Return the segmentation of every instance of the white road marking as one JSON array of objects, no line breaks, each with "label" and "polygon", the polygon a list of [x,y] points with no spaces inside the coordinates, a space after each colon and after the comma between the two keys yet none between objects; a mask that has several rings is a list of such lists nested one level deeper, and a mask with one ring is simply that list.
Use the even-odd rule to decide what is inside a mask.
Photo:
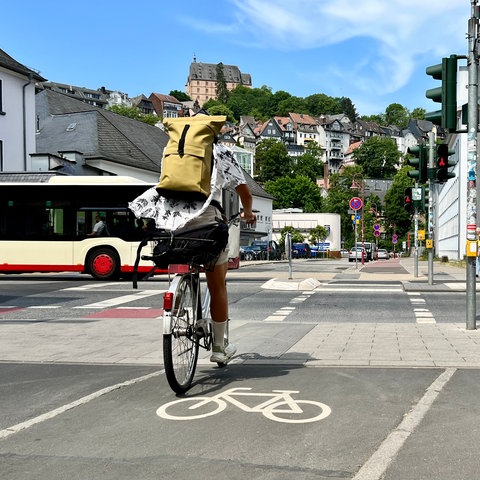
[{"label": "white road marking", "polygon": [[413,433],[425,416],[441,391],[456,372],[456,368],[448,368],[431,384],[424,395],[411,411],[409,411],[397,428],[390,433],[380,446],[360,469],[352,480],[380,480],[383,476],[408,438]]},{"label": "white road marking", "polygon": [[36,306],[30,306],[26,308],[33,309],[54,309],[61,308],[61,306],[57,305],[40,305]]},{"label": "white road marking", "polygon": [[416,319],[416,323],[421,324],[436,324],[436,320],[430,310],[426,308],[416,308],[421,305],[425,305],[426,303],[425,299],[420,297],[420,292],[407,292],[411,303],[414,308],[413,311]]},{"label": "white road marking", "polygon": [[72,307],[72,308],[77,309],[83,309],[106,308],[110,308],[133,301],[137,301],[149,296],[159,295],[164,291],[156,290],[145,290],[129,295],[125,295],[106,300],[85,305]]},{"label": "white road marking", "polygon": [[160,370],[152,373],[104,388],[70,403],[28,420],[2,430],[0,430],[0,439],[5,438],[20,431],[55,417],[65,412],[78,406],[83,405],[97,398],[120,388],[138,383],[160,375],[164,373],[164,370]]},{"label": "white road marking", "polygon": [[363,287],[345,287],[343,284],[342,287],[320,287],[315,290],[318,292],[349,292],[353,293],[358,292],[371,292],[382,293],[403,292],[403,287],[399,286],[400,287],[388,287],[382,288],[381,286]]},{"label": "white road marking", "polygon": [[80,291],[103,288],[107,287],[123,285],[124,286],[125,284],[121,282],[115,282],[113,283],[91,283],[80,286],[66,288],[61,290],[64,291]]}]

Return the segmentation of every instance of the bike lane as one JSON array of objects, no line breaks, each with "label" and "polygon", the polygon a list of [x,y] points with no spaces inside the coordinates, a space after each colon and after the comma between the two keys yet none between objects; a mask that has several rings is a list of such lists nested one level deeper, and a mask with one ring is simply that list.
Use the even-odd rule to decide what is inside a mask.
[{"label": "bike lane", "polygon": [[[49,478],[156,479],[160,478],[261,479],[310,479],[355,478],[390,436],[403,438],[396,452],[392,445],[384,452],[392,456],[386,468],[386,479],[431,478],[474,478],[439,475],[452,434],[461,450],[460,435],[480,412],[466,408],[478,392],[478,371],[450,371],[451,377],[440,386],[437,382],[448,371],[443,369],[371,368],[327,368],[271,363],[260,365],[231,365],[222,369],[205,365],[199,366],[194,386],[185,397],[175,397],[162,375],[118,387],[62,413],[0,440],[1,467],[9,479]],[[418,412],[419,404],[423,409],[422,417],[409,435],[403,434],[407,427],[398,428],[411,412]],[[183,398],[217,399],[193,410],[187,409]],[[472,395],[461,402],[461,416],[458,411],[459,393],[468,384]],[[383,478],[376,469],[380,461],[366,472],[368,479]],[[426,391],[438,394],[426,408]],[[466,440],[479,442],[479,435],[475,429]],[[435,461],[430,450],[433,436],[436,444]],[[429,476],[429,463],[437,465],[436,473]],[[284,399],[277,402],[271,399],[276,395]],[[208,416],[212,412],[211,405],[219,412]],[[459,416],[464,424],[455,423]],[[299,406],[305,413],[296,413]]]}]

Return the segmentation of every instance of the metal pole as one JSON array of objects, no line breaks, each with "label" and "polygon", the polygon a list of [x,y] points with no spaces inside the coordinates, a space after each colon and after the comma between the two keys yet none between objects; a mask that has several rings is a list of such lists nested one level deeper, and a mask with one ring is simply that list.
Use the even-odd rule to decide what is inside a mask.
[{"label": "metal pole", "polygon": [[[414,277],[418,277],[418,207],[415,206],[414,213]],[[416,186],[418,186],[417,181],[415,184],[415,188],[419,188]]]},{"label": "metal pole", "polygon": [[291,246],[292,248],[291,241],[291,235],[290,233],[286,233],[285,238],[285,249],[287,257],[289,263],[288,272],[288,279],[292,279],[292,263]]},{"label": "metal pole", "polygon": [[358,242],[357,223],[357,211],[359,210],[355,210],[354,230],[355,246],[355,267],[357,271],[358,269],[358,245],[357,240]]},{"label": "metal pole", "polygon": [[[469,242],[477,241],[476,226],[477,226],[476,181],[476,177],[478,169],[477,141],[478,121],[478,60],[477,49],[478,23],[477,0],[472,0],[471,4],[472,8],[472,15],[469,20],[468,31],[468,94],[467,159],[467,212],[466,225],[467,231],[466,235],[467,243],[466,288],[466,330],[472,330],[476,329],[476,284],[475,269],[477,257],[471,255]],[[474,247],[476,253],[477,247],[477,243]]]},{"label": "metal pole", "polygon": [[[429,191],[428,214],[428,238],[430,241],[430,247],[428,250],[428,284],[433,286],[433,267],[434,247],[433,243],[434,237],[434,224],[433,201],[433,191],[434,183],[431,177],[428,181]],[[435,135],[432,131],[428,133],[429,143],[429,168],[434,170],[434,157],[435,139]]]},{"label": "metal pole", "polygon": [[364,246],[365,241],[364,220],[365,200],[365,185],[364,178],[362,175],[362,216],[361,220],[362,224],[362,266],[364,265],[364,261],[365,261],[364,257],[365,253]]}]

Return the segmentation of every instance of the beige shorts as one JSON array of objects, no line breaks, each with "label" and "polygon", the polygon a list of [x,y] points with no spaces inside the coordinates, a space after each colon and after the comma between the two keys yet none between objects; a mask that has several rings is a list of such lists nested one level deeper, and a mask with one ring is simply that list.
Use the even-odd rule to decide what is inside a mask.
[{"label": "beige shorts", "polygon": [[[210,224],[215,222],[217,218],[226,220],[225,218],[220,210],[212,205],[209,205],[205,212],[193,219],[188,222],[183,228],[201,226]],[[220,265],[224,264],[228,262],[228,256],[229,250],[227,246],[220,254],[215,263],[215,265]]]}]

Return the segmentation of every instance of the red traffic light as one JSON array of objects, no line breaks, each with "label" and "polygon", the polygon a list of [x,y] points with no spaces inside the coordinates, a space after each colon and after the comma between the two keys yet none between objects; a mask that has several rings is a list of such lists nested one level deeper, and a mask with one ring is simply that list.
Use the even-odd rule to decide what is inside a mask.
[{"label": "red traffic light", "polygon": [[409,187],[405,189],[404,204],[404,208],[409,212],[411,212],[413,207],[412,188]]},{"label": "red traffic light", "polygon": [[436,178],[438,182],[443,183],[447,181],[450,177],[450,175],[454,176],[454,174],[449,174],[448,170],[449,166],[449,162],[448,157],[453,153],[449,151],[447,144],[441,144],[437,146],[436,154],[437,152],[436,161]]}]

